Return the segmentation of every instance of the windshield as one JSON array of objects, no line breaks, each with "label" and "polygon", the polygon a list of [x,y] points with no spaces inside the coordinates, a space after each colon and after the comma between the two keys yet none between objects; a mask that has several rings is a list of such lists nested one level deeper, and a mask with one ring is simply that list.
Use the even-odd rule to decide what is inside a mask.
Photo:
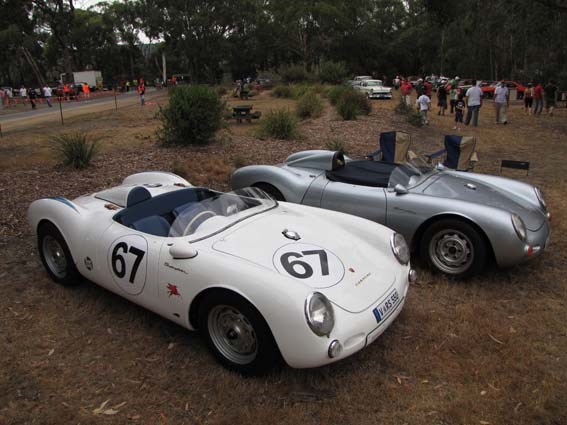
[{"label": "windshield", "polygon": [[368,81],[366,82],[367,86],[382,86],[382,81],[376,80],[371,80],[373,81]]},{"label": "windshield", "polygon": [[178,208],[175,212],[176,216],[170,228],[169,237],[195,236],[190,241],[200,240],[217,233],[245,219],[273,208],[278,204],[262,190],[255,188],[245,188],[226,193],[212,192],[212,196],[197,202],[193,202],[183,207]]},{"label": "windshield", "polygon": [[430,176],[435,173],[438,173],[443,167],[435,167],[431,164],[427,162],[421,157],[417,157],[395,168],[391,174],[388,184],[388,188],[393,188],[399,184],[406,188],[411,188],[417,185]]}]

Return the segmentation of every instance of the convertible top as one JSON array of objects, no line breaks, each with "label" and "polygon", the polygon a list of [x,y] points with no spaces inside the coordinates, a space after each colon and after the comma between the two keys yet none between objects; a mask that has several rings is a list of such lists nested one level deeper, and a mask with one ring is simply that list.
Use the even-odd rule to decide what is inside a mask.
[{"label": "convertible top", "polygon": [[399,165],[392,163],[364,160],[349,161],[342,167],[331,171],[327,171],[326,175],[329,180],[357,185],[375,187],[387,187],[391,173]]}]

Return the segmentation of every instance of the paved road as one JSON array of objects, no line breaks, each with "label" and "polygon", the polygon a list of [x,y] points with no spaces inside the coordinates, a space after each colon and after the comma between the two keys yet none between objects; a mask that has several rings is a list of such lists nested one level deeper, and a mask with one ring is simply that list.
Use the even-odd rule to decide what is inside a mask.
[{"label": "paved road", "polygon": [[[53,108],[45,108],[10,114],[0,115],[0,124],[4,133],[36,124],[47,121],[60,123],[60,111],[58,102],[53,102]],[[72,101],[62,103],[63,115],[64,119],[87,113],[98,112],[115,108],[115,101],[114,96],[111,96],[78,102]],[[138,94],[134,91],[130,92],[117,95],[118,108],[135,104],[139,101]],[[164,91],[158,91],[153,88],[147,88],[146,100],[151,101],[152,98],[167,93]]]}]

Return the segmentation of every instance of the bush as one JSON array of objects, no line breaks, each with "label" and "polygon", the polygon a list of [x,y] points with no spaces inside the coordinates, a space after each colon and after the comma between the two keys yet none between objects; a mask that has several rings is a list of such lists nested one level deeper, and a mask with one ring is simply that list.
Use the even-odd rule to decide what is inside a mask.
[{"label": "bush", "polygon": [[313,91],[307,91],[304,95],[300,97],[296,107],[296,115],[302,119],[319,117],[323,110],[323,104],[319,96]]},{"label": "bush", "polygon": [[292,89],[289,85],[277,85],[272,89],[271,96],[279,98],[290,98],[293,96]]},{"label": "bush", "polygon": [[366,96],[362,93],[360,93],[353,89],[346,89],[341,95],[336,105],[337,110],[340,116],[345,120],[356,120],[358,115],[368,115],[371,109],[371,106]]},{"label": "bush", "polygon": [[98,140],[93,140],[89,141],[89,134],[82,132],[75,132],[52,137],[51,140],[55,144],[54,149],[62,165],[71,167],[77,169],[82,169],[89,166],[93,158],[98,151]]},{"label": "bush", "polygon": [[345,146],[340,140],[336,139],[332,139],[328,141],[326,145],[328,150],[341,152],[344,155],[348,154],[347,153]]},{"label": "bush", "polygon": [[412,108],[410,108],[407,114],[407,122],[417,127],[422,127],[423,123],[421,115],[419,112]]},{"label": "bush", "polygon": [[306,81],[312,79],[310,74],[305,70],[303,66],[299,65],[290,65],[280,69],[280,75],[283,81],[289,83],[301,82]]},{"label": "bush", "polygon": [[221,128],[223,115],[225,107],[215,90],[207,86],[201,85],[194,86],[177,86],[170,94],[169,105],[160,110],[159,116],[163,125],[158,132],[158,136],[161,142],[167,145],[176,144],[186,145],[191,144],[205,144],[210,142],[217,130]]},{"label": "bush", "polygon": [[276,111],[269,111],[266,115],[260,122],[258,132],[258,136],[261,138],[268,138],[270,137],[280,139],[289,140],[297,137],[297,121],[294,115],[288,110],[278,110]]},{"label": "bush", "polygon": [[217,93],[219,96],[223,96],[227,94],[228,93],[228,89],[224,86],[218,86],[217,89]]},{"label": "bush", "polygon": [[335,84],[339,84],[348,74],[345,64],[342,62],[336,62],[329,61],[321,63],[319,71],[319,78],[321,82],[326,83]]},{"label": "bush", "polygon": [[395,108],[395,112],[398,114],[405,115],[412,111],[411,110],[412,108],[408,105],[405,102],[403,96],[402,98],[401,96],[400,101],[396,107]]},{"label": "bush", "polygon": [[348,90],[352,90],[353,89],[347,86],[337,85],[339,86],[334,86],[329,89],[326,94],[329,99],[330,103],[334,106],[337,104],[340,98],[344,92]]}]

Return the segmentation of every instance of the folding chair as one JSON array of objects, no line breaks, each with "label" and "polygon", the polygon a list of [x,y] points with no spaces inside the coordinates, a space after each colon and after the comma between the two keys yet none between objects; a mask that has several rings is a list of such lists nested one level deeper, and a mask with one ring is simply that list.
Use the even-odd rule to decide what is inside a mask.
[{"label": "folding chair", "polygon": [[427,155],[426,156],[430,163],[435,158],[445,154],[444,160],[441,163],[446,167],[461,171],[467,171],[472,170],[478,161],[478,157],[475,150],[476,144],[476,138],[472,136],[446,135],[444,138],[444,148],[440,150]]},{"label": "folding chair", "polygon": [[505,168],[524,170],[526,171],[526,176],[529,175],[530,162],[525,161],[507,160],[501,160],[500,174],[502,174],[502,169]]},{"label": "folding chair", "polygon": [[417,155],[409,149],[411,145],[411,137],[408,133],[401,131],[391,131],[389,132],[384,132],[380,133],[379,141],[380,143],[380,149],[369,154],[365,157],[371,160],[378,160],[393,163],[402,163],[406,161],[406,159],[414,159]]}]

